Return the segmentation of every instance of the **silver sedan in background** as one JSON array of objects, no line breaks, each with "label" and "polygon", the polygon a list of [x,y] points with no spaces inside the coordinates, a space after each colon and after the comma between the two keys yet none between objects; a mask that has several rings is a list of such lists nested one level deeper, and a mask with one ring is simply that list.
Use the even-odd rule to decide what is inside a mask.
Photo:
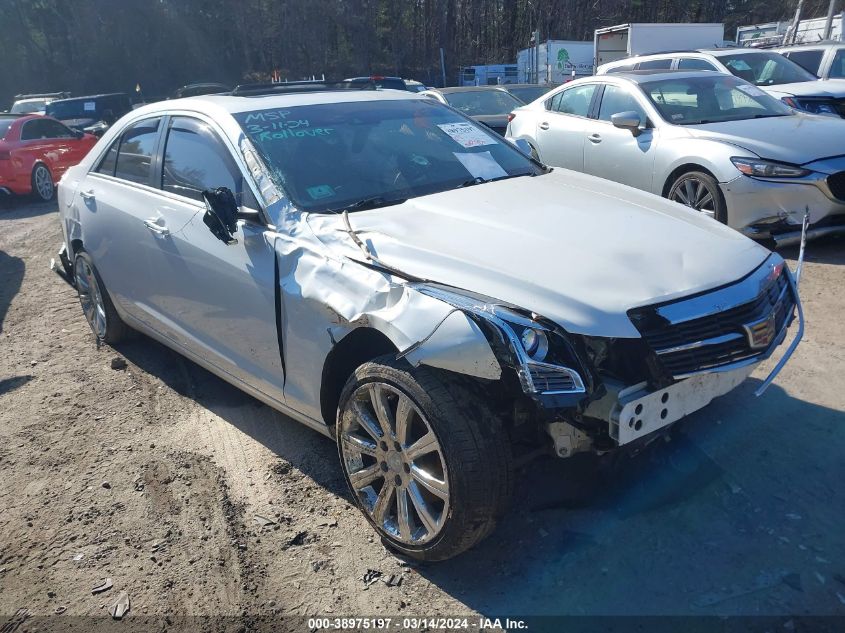
[{"label": "silver sedan in background", "polygon": [[551,165],[589,173],[657,194],[694,208],[754,238],[774,238],[779,244],[797,240],[806,208],[810,213],[810,237],[845,231],[845,123],[840,119],[798,113],[740,78],[703,71],[688,72],[638,71],[580,79],[550,93],[547,99],[519,108],[512,113],[507,136],[529,142],[535,157]]}]

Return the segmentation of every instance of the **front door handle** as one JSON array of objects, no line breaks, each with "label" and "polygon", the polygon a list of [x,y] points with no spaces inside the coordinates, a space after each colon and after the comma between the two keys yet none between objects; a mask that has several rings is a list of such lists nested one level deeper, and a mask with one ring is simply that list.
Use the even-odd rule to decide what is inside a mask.
[{"label": "front door handle", "polygon": [[591,142],[595,144],[599,143],[603,140],[599,134],[595,133],[596,134],[593,134],[588,137]]},{"label": "front door handle", "polygon": [[548,122],[542,122],[539,124],[539,128],[542,130],[548,130],[549,128],[550,127]]},{"label": "front door handle", "polygon": [[152,218],[144,220],[145,226],[152,231],[160,235],[169,235],[170,231],[169,230],[164,223],[164,219],[160,217]]}]

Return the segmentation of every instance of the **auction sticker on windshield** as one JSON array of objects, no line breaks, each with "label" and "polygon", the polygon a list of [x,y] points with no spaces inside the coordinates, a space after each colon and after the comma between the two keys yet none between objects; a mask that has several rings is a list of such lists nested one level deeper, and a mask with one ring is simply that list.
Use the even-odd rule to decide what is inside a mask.
[{"label": "auction sticker on windshield", "polygon": [[466,148],[469,148],[486,145],[495,145],[497,141],[473,124],[468,122],[456,122],[454,123],[437,124],[441,129],[454,140]]}]

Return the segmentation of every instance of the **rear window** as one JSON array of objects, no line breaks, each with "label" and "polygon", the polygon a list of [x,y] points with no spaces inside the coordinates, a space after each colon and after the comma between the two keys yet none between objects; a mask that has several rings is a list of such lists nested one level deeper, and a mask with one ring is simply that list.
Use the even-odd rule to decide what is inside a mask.
[{"label": "rear window", "polygon": [[833,61],[829,75],[830,78],[845,78],[845,49],[839,49],[836,54]]},{"label": "rear window", "polygon": [[122,134],[114,177],[142,184],[149,184],[151,173],[151,159],[154,151],[157,138],[160,119],[142,121],[131,126]]},{"label": "rear window", "polygon": [[499,115],[506,114],[523,105],[521,101],[509,93],[498,89],[492,90],[471,90],[463,92],[448,93],[444,95],[449,105],[469,116]]}]

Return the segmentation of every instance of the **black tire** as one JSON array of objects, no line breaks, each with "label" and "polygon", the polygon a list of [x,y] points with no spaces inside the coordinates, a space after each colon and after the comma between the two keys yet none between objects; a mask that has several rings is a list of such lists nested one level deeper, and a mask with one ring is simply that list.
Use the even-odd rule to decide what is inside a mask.
[{"label": "black tire", "polygon": [[43,163],[35,163],[31,176],[32,196],[37,200],[43,202],[49,202],[54,198],[56,188],[49,168]]},{"label": "black tire", "polygon": [[679,176],[672,184],[667,195],[669,199],[712,216],[716,220],[724,224],[728,224],[728,212],[726,203],[716,180],[708,174],[700,171],[689,171]]},{"label": "black tire", "polygon": [[[80,251],[75,255],[73,268],[75,285],[85,317],[95,335],[100,342],[112,345],[120,342],[128,337],[132,329],[122,320],[116,310],[105,286],[89,254],[84,251]],[[102,308],[102,314],[94,314],[87,307],[86,301],[91,302],[97,311],[97,295],[99,295]],[[92,280],[86,292],[85,284],[87,280]],[[102,328],[98,319],[102,319]]]},{"label": "black tire", "polygon": [[[513,486],[513,460],[508,435],[501,421],[490,409],[472,382],[457,375],[421,366],[415,368],[389,354],[360,366],[347,381],[340,398],[336,431],[341,464],[347,484],[357,505],[388,547],[405,556],[422,561],[438,561],[451,558],[471,548],[492,532],[498,519],[508,508]],[[438,533],[429,541],[421,544],[402,542],[376,522],[351,483],[343,447],[343,415],[349,415],[351,398],[362,386],[374,382],[396,389],[409,398],[424,416],[427,425],[437,438],[448,475],[449,502]]]}]

